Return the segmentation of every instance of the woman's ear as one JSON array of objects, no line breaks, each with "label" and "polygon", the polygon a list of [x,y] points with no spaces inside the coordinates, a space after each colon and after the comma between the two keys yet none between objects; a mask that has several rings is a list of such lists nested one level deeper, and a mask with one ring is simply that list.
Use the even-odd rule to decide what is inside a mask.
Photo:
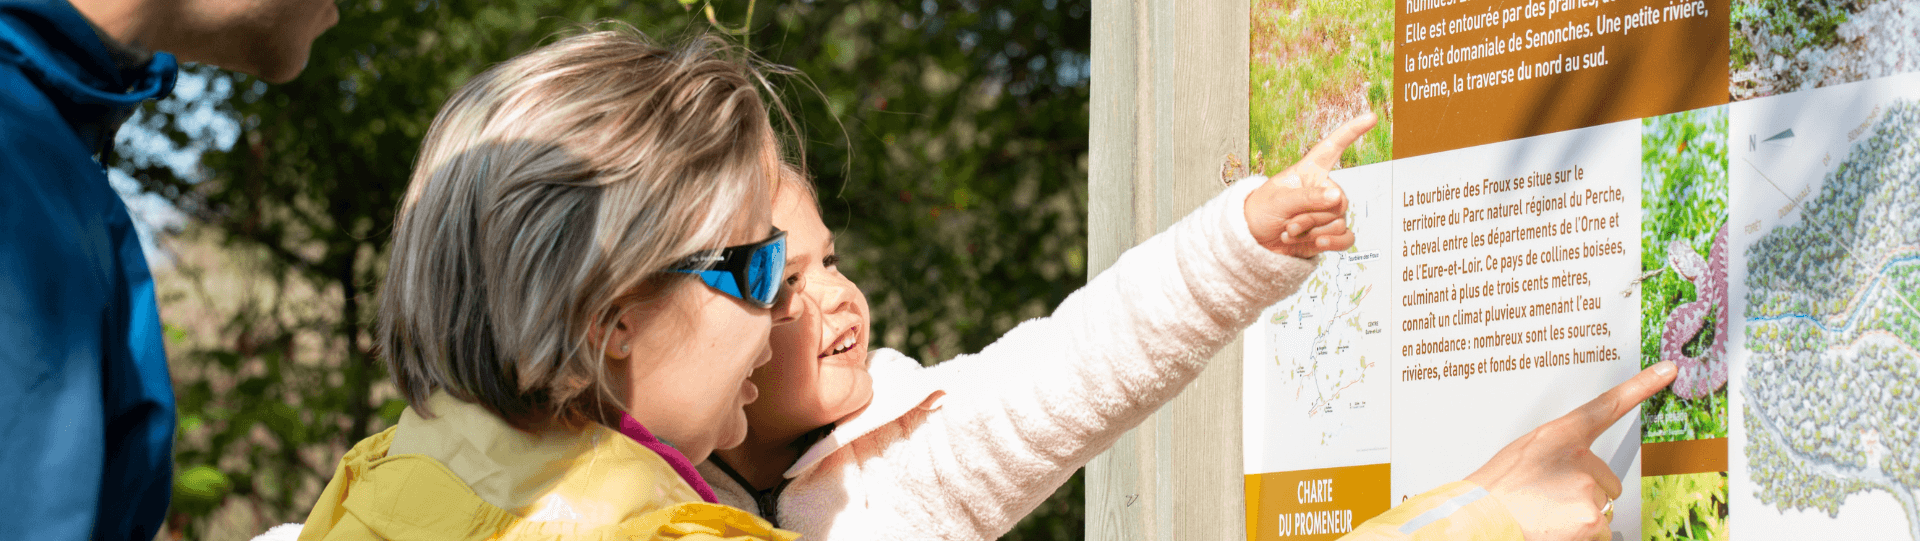
[{"label": "woman's ear", "polygon": [[[589,338],[595,346],[602,348],[603,355],[608,359],[625,360],[642,348],[643,331],[664,324],[671,324],[674,318],[660,318],[661,312],[674,310],[679,300],[674,289],[651,283],[642,285],[639,291],[614,300],[608,309],[611,322],[603,326],[597,321],[589,331]],[[656,336],[661,329],[653,329]]]},{"label": "woman's ear", "polygon": [[590,342],[602,349],[603,356],[610,359],[623,360],[629,356],[641,325],[641,310],[637,303],[632,300],[617,301],[609,310],[615,315],[610,324],[603,326],[597,321],[589,331]]}]

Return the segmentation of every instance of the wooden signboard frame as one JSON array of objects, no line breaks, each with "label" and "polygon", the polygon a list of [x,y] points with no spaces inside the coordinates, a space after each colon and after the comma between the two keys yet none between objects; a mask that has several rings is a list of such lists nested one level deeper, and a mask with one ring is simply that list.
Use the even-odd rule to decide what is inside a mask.
[{"label": "wooden signboard frame", "polygon": [[[1111,266],[1121,253],[1167,227],[1224,189],[1224,180],[1245,174],[1234,165],[1245,162],[1248,146],[1248,74],[1249,4],[1244,0],[1216,2],[1176,2],[1169,0],[1097,0],[1093,6],[1089,197],[1090,275]],[[1244,539],[1245,523],[1241,433],[1240,345],[1237,341],[1220,350],[1207,370],[1181,394],[1087,466],[1086,538],[1102,540]]]}]

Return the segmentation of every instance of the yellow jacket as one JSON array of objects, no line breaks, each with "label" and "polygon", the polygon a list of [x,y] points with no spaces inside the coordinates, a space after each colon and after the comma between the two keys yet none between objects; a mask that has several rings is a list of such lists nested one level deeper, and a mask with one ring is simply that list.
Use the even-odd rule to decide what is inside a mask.
[{"label": "yellow jacket", "polygon": [[1524,537],[1509,511],[1479,485],[1466,481],[1456,481],[1419,495],[1366,522],[1341,539],[1345,541],[1372,540],[1385,541],[1502,540],[1520,540]]},{"label": "yellow jacket", "polygon": [[396,426],[361,441],[343,457],[303,527],[299,541],[380,539],[409,540],[616,540],[748,540],[793,541],[798,535],[773,528],[766,521],[731,507],[707,503],[660,456],[617,431],[596,424],[584,430],[554,430],[532,433],[516,430],[480,406],[435,393],[428,403],[437,417],[425,420],[409,408]]}]

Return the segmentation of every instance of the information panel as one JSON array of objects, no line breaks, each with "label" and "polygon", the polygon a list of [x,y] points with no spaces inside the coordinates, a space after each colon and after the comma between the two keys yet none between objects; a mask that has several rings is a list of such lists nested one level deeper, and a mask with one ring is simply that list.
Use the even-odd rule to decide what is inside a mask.
[{"label": "information panel", "polygon": [[1371,109],[1383,122],[1350,150],[1333,176],[1349,193],[1356,247],[1326,256],[1298,294],[1266,310],[1245,336],[1244,435],[1249,539],[1333,539],[1406,498],[1467,476],[1507,443],[1664,358],[1681,365],[1678,381],[1598,439],[1592,449],[1623,479],[1626,491],[1616,505],[1615,539],[1920,539],[1920,248],[1920,73],[1920,3],[1691,0],[1254,0],[1252,7],[1250,112],[1253,172],[1278,172],[1341,121]]}]

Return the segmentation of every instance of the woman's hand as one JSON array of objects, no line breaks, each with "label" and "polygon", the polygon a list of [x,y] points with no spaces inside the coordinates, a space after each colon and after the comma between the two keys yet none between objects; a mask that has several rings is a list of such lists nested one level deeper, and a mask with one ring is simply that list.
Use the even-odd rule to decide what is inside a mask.
[{"label": "woman's hand", "polygon": [[1481,485],[1511,512],[1528,541],[1588,540],[1609,538],[1612,513],[1609,504],[1623,492],[1620,480],[1590,448],[1594,440],[1637,405],[1670,384],[1677,373],[1672,362],[1660,362],[1564,416],[1543,425],[1505,447],[1467,480]]},{"label": "woman's hand", "polygon": [[1371,112],[1348,121],[1319,143],[1299,162],[1275,175],[1248,197],[1244,209],[1251,233],[1260,244],[1277,253],[1304,258],[1312,257],[1323,251],[1345,250],[1353,245],[1354,237],[1345,220],[1348,203],[1343,190],[1328,177],[1328,172],[1336,166],[1343,151],[1376,124],[1377,119]]}]

